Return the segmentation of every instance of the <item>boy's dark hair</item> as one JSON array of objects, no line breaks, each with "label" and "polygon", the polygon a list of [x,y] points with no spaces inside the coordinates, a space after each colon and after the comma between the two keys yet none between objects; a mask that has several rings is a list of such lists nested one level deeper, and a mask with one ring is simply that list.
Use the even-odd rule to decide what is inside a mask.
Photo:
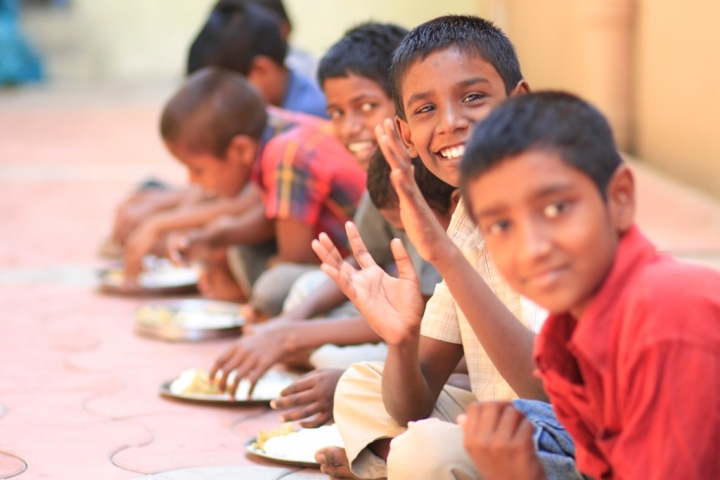
[{"label": "boy's dark hair", "polygon": [[240,74],[215,67],[208,67],[189,76],[178,92],[168,101],[161,115],[160,130],[163,139],[172,144],[180,144],[196,153],[210,153],[218,158],[224,158],[232,138],[238,135],[246,135],[257,141],[261,138],[267,122],[267,114],[263,100]]},{"label": "boy's dark hair", "polygon": [[[399,204],[399,199],[390,179],[391,168],[379,148],[373,156],[368,167],[367,178],[367,187],[370,198],[377,209],[387,209],[396,208]],[[437,177],[426,168],[422,162],[417,159],[413,159],[414,173],[415,180],[423,196],[431,208],[442,215],[447,214],[451,206],[451,197],[456,188],[446,183]]]},{"label": "boy's dark hair", "polygon": [[342,38],[330,48],[320,61],[318,69],[318,81],[321,87],[327,79],[341,77],[346,78],[350,73],[370,79],[380,85],[389,97],[393,97],[389,75],[394,51],[408,32],[405,28],[392,24],[385,24],[369,22],[360,25],[347,31]]},{"label": "boy's dark hair", "polygon": [[493,66],[505,84],[506,93],[510,93],[523,78],[517,56],[512,43],[502,31],[490,22],[476,16],[456,15],[449,15],[434,19],[418,26],[409,33],[396,49],[391,70],[391,80],[397,115],[406,120],[402,96],[402,82],[409,68],[417,61],[421,61],[434,52],[451,48],[455,48],[465,54],[478,56]]},{"label": "boy's dark hair", "polygon": [[461,165],[461,191],[466,192],[468,183],[508,158],[530,150],[543,150],[557,152],[565,163],[589,176],[605,199],[606,188],[617,167],[623,162],[617,150],[609,124],[603,115],[594,107],[574,95],[562,92],[540,92],[515,97],[498,106],[487,118],[477,125],[466,148]]},{"label": "boy's dark hair", "polygon": [[292,29],[292,23],[285,7],[282,0],[250,0],[277,14],[279,18],[287,23],[289,29]]},{"label": "boy's dark hair", "polygon": [[283,65],[288,48],[280,33],[279,19],[275,13],[251,1],[245,0],[220,0],[213,9],[206,23],[190,47],[187,65],[187,75],[204,67],[215,66],[235,71],[245,76],[249,74],[253,59],[258,56],[268,57],[278,64]]}]

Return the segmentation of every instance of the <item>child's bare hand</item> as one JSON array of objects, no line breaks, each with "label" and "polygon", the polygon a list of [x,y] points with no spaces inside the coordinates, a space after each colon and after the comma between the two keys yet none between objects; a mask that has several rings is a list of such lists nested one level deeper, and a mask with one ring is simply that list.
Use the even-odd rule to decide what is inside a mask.
[{"label": "child's bare hand", "polygon": [[[241,380],[245,377],[251,384],[248,397],[250,397],[258,380],[274,365],[287,355],[282,338],[284,325],[270,322],[263,324],[254,325],[243,329],[243,336],[217,359],[210,372],[210,378],[214,378],[218,371],[222,370],[223,374],[217,385],[222,393],[226,391],[234,396]],[[234,369],[237,373],[232,384],[228,385],[228,376]]]},{"label": "child's bare hand", "polygon": [[464,446],[484,479],[491,480],[514,479],[543,480],[547,477],[536,454],[533,443],[533,425],[525,419],[524,415],[507,402],[486,402],[471,405],[466,414],[457,418],[464,432]]},{"label": "child's bare hand", "polygon": [[440,224],[425,200],[415,180],[413,167],[411,159],[397,136],[392,120],[386,119],[383,124],[376,127],[376,137],[385,158],[392,169],[391,180],[399,198],[401,220],[408,237],[422,258],[432,264],[438,252],[443,248],[442,244],[449,241],[445,231]]},{"label": "child's bare hand", "polygon": [[124,269],[126,278],[133,279],[137,277],[143,270],[142,262],[144,257],[152,250],[159,236],[152,222],[148,221],[142,223],[135,229],[127,240],[125,246]]},{"label": "child's bare hand", "polygon": [[212,250],[203,229],[197,229],[189,232],[176,232],[169,235],[167,242],[167,254],[169,259],[176,265],[185,265],[197,262],[205,263],[209,260]]},{"label": "child's bare hand", "polygon": [[373,330],[389,344],[398,345],[418,333],[424,308],[419,281],[411,261],[400,240],[394,239],[390,245],[398,268],[398,278],[393,278],[377,265],[367,250],[354,224],[348,221],[346,228],[352,249],[359,266],[359,270],[344,261],[339,252],[326,234],[321,233],[318,239],[313,241],[312,247],[323,263],[321,269],[331,277],[365,317]]},{"label": "child's bare hand", "polygon": [[309,372],[293,384],[282,391],[280,398],[271,402],[271,408],[276,409],[282,409],[294,407],[299,407],[281,416],[281,421],[285,422],[309,419],[299,423],[303,428],[315,428],[330,422],[333,418],[333,402],[336,385],[344,371],[340,369],[321,369]]}]

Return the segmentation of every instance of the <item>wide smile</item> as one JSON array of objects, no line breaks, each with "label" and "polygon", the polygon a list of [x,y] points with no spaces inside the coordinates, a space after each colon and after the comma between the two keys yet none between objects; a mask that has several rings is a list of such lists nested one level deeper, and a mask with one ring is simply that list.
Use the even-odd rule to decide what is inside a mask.
[{"label": "wide smile", "polygon": [[378,144],[374,141],[367,140],[363,141],[353,142],[347,145],[347,148],[351,153],[356,154],[367,152],[369,150],[375,151],[374,150]]},{"label": "wide smile", "polygon": [[436,154],[445,159],[450,160],[456,160],[461,159],[465,152],[465,147],[464,143],[446,147],[440,149]]}]

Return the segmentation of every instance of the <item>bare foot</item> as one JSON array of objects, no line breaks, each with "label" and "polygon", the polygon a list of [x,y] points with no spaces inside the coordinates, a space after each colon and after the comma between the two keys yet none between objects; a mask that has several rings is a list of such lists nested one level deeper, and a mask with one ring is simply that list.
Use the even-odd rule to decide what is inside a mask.
[{"label": "bare foot", "polygon": [[235,281],[228,268],[220,265],[208,265],[200,274],[198,282],[198,288],[203,296],[209,298],[216,300],[229,301],[242,303],[247,301],[247,299],[239,286]]},{"label": "bare foot", "polygon": [[360,478],[353,474],[349,467],[349,462],[345,450],[339,447],[326,447],[317,451],[315,455],[315,459],[321,466],[321,471],[332,479],[345,479],[360,480]]}]

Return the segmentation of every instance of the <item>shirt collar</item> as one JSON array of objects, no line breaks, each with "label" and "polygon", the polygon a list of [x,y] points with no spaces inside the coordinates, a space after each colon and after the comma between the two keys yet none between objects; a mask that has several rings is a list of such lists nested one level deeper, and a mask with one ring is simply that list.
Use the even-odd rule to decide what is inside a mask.
[{"label": "shirt collar", "polygon": [[582,355],[585,360],[593,364],[598,371],[603,371],[607,368],[608,349],[612,327],[613,314],[620,304],[619,296],[632,281],[637,273],[658,255],[652,243],[644,237],[637,226],[633,225],[620,239],[612,268],[578,322],[568,313],[550,315],[544,326],[544,341],[538,344],[536,359],[541,371],[551,364],[555,366],[565,363],[556,357],[566,357],[568,349],[573,356]]}]

